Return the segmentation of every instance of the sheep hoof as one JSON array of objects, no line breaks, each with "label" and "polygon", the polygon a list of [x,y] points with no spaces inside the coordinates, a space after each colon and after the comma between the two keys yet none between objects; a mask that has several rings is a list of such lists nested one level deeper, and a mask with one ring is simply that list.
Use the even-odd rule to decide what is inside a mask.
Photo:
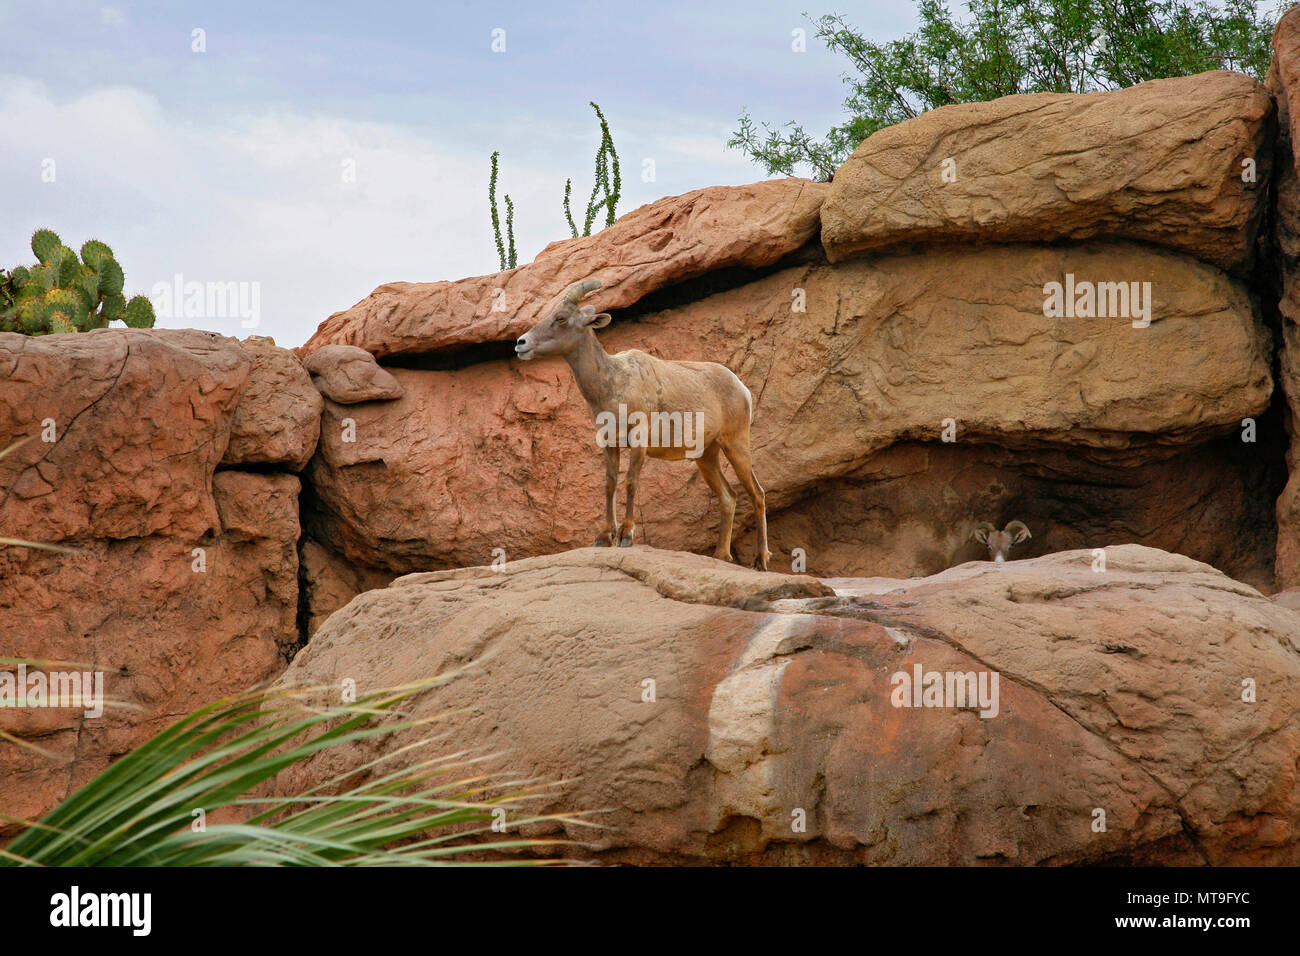
[{"label": "sheep hoof", "polygon": [[619,537],[619,547],[627,547],[631,546],[633,542],[633,537],[630,535]]},{"label": "sheep hoof", "polygon": [[593,547],[606,547],[610,546],[610,542],[606,538],[602,537],[595,540]]}]

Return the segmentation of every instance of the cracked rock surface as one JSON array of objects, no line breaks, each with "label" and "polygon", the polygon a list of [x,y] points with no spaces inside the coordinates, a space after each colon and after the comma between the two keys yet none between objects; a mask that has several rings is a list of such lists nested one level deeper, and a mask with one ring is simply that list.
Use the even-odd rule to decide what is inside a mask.
[{"label": "cracked rock surface", "polygon": [[531,262],[505,272],[448,282],[423,283],[395,282],[382,285],[359,303],[326,319],[298,353],[305,358],[329,343],[359,346],[378,358],[405,353],[428,353],[484,342],[513,342],[546,314],[559,294],[579,279],[596,278],[604,284],[602,309],[621,309],[666,286],[728,267],[767,267],[814,239],[820,225],[819,210],[829,186],[789,177],[741,186],[713,186],[657,200],[621,216],[616,223],[591,236],[552,242]]},{"label": "cracked rock surface", "polygon": [[[871,251],[917,244],[1014,242],[1105,237],[1140,240],[1184,252],[1229,270],[1242,271],[1253,261],[1271,163],[1273,103],[1267,89],[1251,78],[1228,70],[1150,81],[1111,93],[1014,95],[987,102],[944,106],[869,136],[837,172],[822,212],[822,241],[832,262]],[[1249,175],[1243,175],[1243,160],[1254,164]]]},{"label": "cracked rock surface", "polygon": [[88,720],[84,708],[0,708],[0,730],[44,750],[0,746],[0,809],[14,816],[36,819],[116,759],[187,712],[278,674],[298,641],[298,476],[286,472],[302,465],[315,448],[321,399],[295,356],[264,339],[247,342],[196,330],[105,329],[69,335],[0,334],[0,450],[27,436],[29,440],[0,461],[0,536],[75,547],[75,555],[0,546],[0,657],[68,662],[71,670],[100,672],[105,696],[121,703]]},{"label": "cracked rock surface", "polygon": [[[563,835],[586,843],[573,854],[605,861],[888,864],[1293,863],[1300,861],[1297,761],[1300,756],[1300,616],[1197,561],[1131,544],[1107,549],[1103,571],[1089,550],[997,565],[976,561],[922,579],[830,579],[752,572],[706,558],[649,549],[585,549],[487,567],[409,575],[358,597],[330,618],[281,679],[287,683],[337,685],[350,676],[361,692],[465,667],[448,685],[420,696],[408,710],[417,718],[451,712],[439,748],[495,754],[502,770],[565,783],[545,811],[590,812],[607,830],[572,827]],[[895,706],[893,674],[999,674],[996,715],[981,717],[978,706]],[[411,738],[335,749],[281,776],[282,793],[315,785]]]},{"label": "cracked rock surface", "polygon": [[[797,516],[814,516],[828,482],[866,470],[906,471],[905,489],[860,509],[842,500],[833,511],[870,517],[843,529],[867,566],[881,567],[889,541],[908,550],[887,560],[912,575],[961,561],[980,496],[1001,510],[1021,477],[983,473],[954,484],[950,473],[973,442],[993,442],[1001,465],[1057,479],[1057,488],[1038,486],[1023,499],[1069,502],[1045,513],[1078,513],[1073,522],[1034,522],[1036,540],[1060,524],[1102,544],[1134,540],[1187,551],[1236,575],[1268,579],[1272,541],[1256,556],[1217,554],[1260,514],[1270,521],[1275,491],[1252,492],[1233,472],[1263,473],[1259,453],[1241,465],[1207,465],[1215,454],[1200,451],[1156,476],[1149,470],[1175,453],[1232,434],[1269,405],[1271,346],[1244,286],[1218,269],[1185,256],[1131,243],[1096,242],[1064,247],[1000,247],[942,255],[905,255],[787,268],[733,289],[610,327],[600,339],[610,353],[637,347],[665,358],[717,361],[734,370],[754,394],[753,457],[775,527],[784,508],[796,513],[788,534],[772,538],[779,568],[801,546],[818,573],[852,573],[847,548],[828,549],[829,533],[801,529]],[[603,514],[604,461],[590,414],[563,360],[498,360],[447,370],[392,368],[405,393],[396,401],[342,407],[326,402],[318,450],[306,473],[316,499],[304,521],[314,537],[357,564],[399,573],[488,562],[498,546],[512,559],[591,544]],[[651,461],[642,472],[637,501],[638,542],[675,550],[711,551],[717,538],[719,508],[691,463]],[[1066,275],[1151,281],[1155,300],[1150,327],[1138,329],[1125,317],[1043,317],[1043,284]],[[907,441],[929,443],[931,461],[885,462],[878,457]],[[752,558],[748,501],[741,496],[736,554]],[[839,497],[862,499],[880,485],[873,479]],[[806,311],[791,311],[791,289],[804,291]],[[941,441],[945,419],[954,421],[958,442]],[[922,510],[914,504],[930,493],[947,500]],[[1141,486],[1145,492],[1121,504],[1124,486]],[[1176,519],[1158,512],[1175,502],[1186,511]],[[1092,459],[1115,465],[1085,475]],[[1185,541],[1171,536],[1171,529],[1196,529]],[[1171,494],[1146,494],[1153,480]]]}]

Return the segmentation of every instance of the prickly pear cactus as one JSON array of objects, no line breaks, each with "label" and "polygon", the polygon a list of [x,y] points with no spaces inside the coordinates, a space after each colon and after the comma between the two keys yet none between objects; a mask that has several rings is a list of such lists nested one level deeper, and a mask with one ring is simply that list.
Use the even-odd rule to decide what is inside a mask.
[{"label": "prickly pear cactus", "polygon": [[10,271],[0,270],[0,332],[17,332],[32,335],[71,333],[106,327],[110,321],[120,320],[132,328],[152,328],[155,320],[152,304],[145,296],[137,295],[128,300],[123,296],[124,274],[110,247],[98,239],[90,239],[81,245],[80,256],[50,229],[38,229],[32,236],[31,249],[39,262],[29,267],[20,266]]}]

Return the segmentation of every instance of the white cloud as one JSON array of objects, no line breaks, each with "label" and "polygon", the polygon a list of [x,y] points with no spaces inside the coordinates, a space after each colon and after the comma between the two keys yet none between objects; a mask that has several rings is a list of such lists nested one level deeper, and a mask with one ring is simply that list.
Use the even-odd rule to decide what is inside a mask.
[{"label": "white cloud", "polygon": [[[329,314],[348,307],[384,282],[453,279],[497,270],[487,197],[488,155],[497,146],[503,151],[498,201],[508,192],[514,201],[519,262],[529,262],[547,243],[569,235],[560,204],[566,175],[575,175],[575,216],[590,189],[589,157],[557,156],[552,169],[526,165],[522,140],[445,148],[433,128],[357,121],[268,106],[252,111],[213,107],[201,117],[165,110],[155,97],[133,88],[104,88],[62,100],[37,81],[0,76],[0,178],[9,185],[0,199],[0,263],[31,262],[28,238],[38,225],[53,228],[73,247],[93,236],[112,244],[127,274],[128,293],[145,292],[181,273],[186,281],[259,283],[261,302],[260,334],[272,334],[281,345],[301,344]],[[640,154],[655,154],[659,168],[703,176],[685,187],[758,179],[757,171],[699,125],[660,118],[639,137],[628,133],[623,213],[664,194],[663,186],[639,182]],[[238,318],[208,317],[159,321],[168,326],[196,325],[228,334],[247,335]],[[53,159],[57,173],[54,183],[41,182],[42,161]],[[344,161],[355,164],[356,181],[347,183],[342,176]],[[656,149],[637,149],[650,140]]]},{"label": "white cloud", "polygon": [[101,23],[106,26],[117,28],[124,26],[126,21],[125,15],[121,9],[114,7],[101,7],[100,14]]},{"label": "white cloud", "polygon": [[729,134],[721,132],[715,136],[667,136],[663,143],[668,152],[692,161],[733,167],[739,172],[747,169],[752,175],[757,169],[750,160],[738,150],[730,149],[726,145]]},{"label": "white cloud", "polygon": [[[189,282],[260,282],[262,323],[256,331],[289,346],[303,342],[327,315],[351,305],[377,285],[394,280],[429,281],[495,271],[496,256],[487,209],[485,159],[447,154],[430,137],[399,126],[350,122],[283,111],[190,118],[167,115],[154,98],[132,89],[100,89],[60,103],[39,83],[7,77],[0,80],[0,177],[12,185],[3,197],[0,262],[31,262],[28,238],[36,226],[52,227],[72,246],[94,235],[112,244],[127,273],[128,292],[145,292],[181,272]],[[553,203],[554,177],[530,170],[510,170],[510,190],[519,209]],[[520,218],[520,261],[526,261],[555,235],[539,224],[531,227]],[[236,317],[159,322],[171,326],[196,324],[229,334],[245,334]],[[54,160],[55,182],[41,182],[42,160]],[[355,161],[356,182],[343,182],[342,161]]]}]

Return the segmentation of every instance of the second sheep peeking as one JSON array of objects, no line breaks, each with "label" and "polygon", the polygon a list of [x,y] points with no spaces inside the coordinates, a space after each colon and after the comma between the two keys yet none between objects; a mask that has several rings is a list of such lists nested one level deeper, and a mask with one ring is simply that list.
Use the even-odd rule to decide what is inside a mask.
[{"label": "second sheep peeking", "polygon": [[1012,520],[1000,531],[990,522],[981,522],[973,531],[972,538],[987,546],[990,560],[997,562],[1005,562],[1013,548],[1032,537],[1028,527],[1020,520]]}]

